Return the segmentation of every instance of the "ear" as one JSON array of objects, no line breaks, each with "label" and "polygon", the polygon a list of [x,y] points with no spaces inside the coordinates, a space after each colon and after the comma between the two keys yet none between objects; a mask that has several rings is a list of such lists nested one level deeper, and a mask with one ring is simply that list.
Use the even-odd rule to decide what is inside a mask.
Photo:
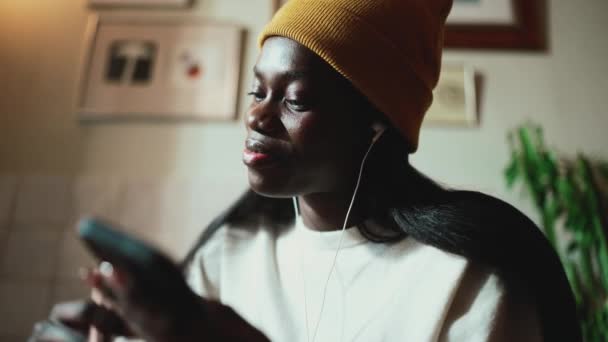
[{"label": "ear", "polygon": [[382,135],[386,130],[387,129],[387,125],[384,123],[377,121],[378,122],[374,122],[371,127],[374,132],[374,135],[372,139],[372,143],[375,143]]}]

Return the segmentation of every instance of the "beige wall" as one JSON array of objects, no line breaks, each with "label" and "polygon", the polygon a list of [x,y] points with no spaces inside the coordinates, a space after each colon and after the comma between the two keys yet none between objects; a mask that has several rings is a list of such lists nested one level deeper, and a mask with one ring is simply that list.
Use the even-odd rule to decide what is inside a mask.
[{"label": "beige wall", "polygon": [[[165,123],[91,124],[78,124],[73,107],[76,98],[80,57],[84,42],[83,37],[89,11],[85,5],[86,1],[63,0],[59,1],[9,0],[0,2],[0,95],[0,109],[2,124],[0,128],[0,173],[22,173],[146,175],[151,177],[182,176],[204,176],[211,163],[222,169],[240,167],[240,155],[242,131],[240,123],[178,124]],[[243,27],[247,31],[243,64],[249,72],[256,58],[255,35],[271,15],[271,2],[266,0],[203,0],[196,2],[195,9],[173,11],[111,10],[101,11],[101,15],[124,15],[207,18],[229,22]],[[251,73],[246,71],[241,80],[239,106],[238,113],[242,112],[246,90],[251,82]]]},{"label": "beige wall", "polygon": [[[1,115],[0,138],[0,172],[5,173],[131,175],[157,177],[192,177],[223,176],[244,184],[240,156],[242,131],[240,123],[186,124],[99,124],[79,125],[72,107],[76,96],[80,54],[84,27],[89,13],[83,1],[64,0],[60,1],[7,0],[0,3],[0,110]],[[569,0],[550,0],[550,50],[546,53],[464,52],[447,52],[446,60],[469,63],[484,77],[481,101],[481,126],[476,129],[444,128],[425,128],[422,134],[421,149],[413,159],[417,166],[442,181],[459,186],[473,186],[519,203],[520,199],[505,191],[500,173],[508,157],[505,136],[507,130],[529,119],[539,122],[545,127],[549,141],[568,154],[581,150],[606,158],[608,153],[605,130],[608,126],[608,116],[606,112],[608,85],[608,39],[604,36],[608,29],[606,0],[586,0],[583,5]],[[194,10],[172,12],[171,16],[191,16],[226,20],[243,26],[247,31],[239,113],[243,112],[244,94],[251,80],[250,69],[256,57],[255,35],[269,16],[271,9],[269,0],[200,0]],[[163,15],[155,11],[120,11],[120,14]]]},{"label": "beige wall", "polygon": [[[148,175],[154,177],[194,177],[223,174],[212,170],[231,170],[230,177],[241,177],[240,154],[242,131],[240,123],[184,124],[97,124],[79,125],[72,107],[76,96],[80,54],[84,27],[89,13],[83,1],[64,0],[60,1],[8,0],[0,2],[0,111],[3,117],[0,132],[0,173],[61,173],[135,175]],[[484,77],[481,101],[481,126],[476,129],[444,128],[427,128],[423,130],[421,148],[413,160],[423,170],[445,182],[461,186],[473,186],[511,199],[502,186],[501,171],[508,157],[504,138],[508,129],[530,119],[540,122],[546,129],[548,139],[566,153],[582,150],[607,158],[605,130],[608,126],[606,95],[608,91],[608,39],[604,36],[608,29],[608,3],[603,0],[587,0],[584,5],[565,0],[550,0],[550,49],[548,53],[448,52],[445,60],[469,63]],[[270,0],[200,0],[194,10],[172,12],[171,16],[191,16],[224,20],[241,25],[247,30],[239,113],[243,113],[244,94],[251,80],[250,70],[256,55],[255,36],[271,12]],[[155,11],[120,11],[119,14],[164,15]]]},{"label": "beige wall", "polygon": [[[92,265],[91,258],[76,238],[72,228],[76,217],[84,213],[97,214],[130,228],[132,233],[144,235],[177,258],[182,257],[204,225],[247,186],[240,160],[243,132],[238,122],[203,124],[136,123],[120,124],[109,123],[80,125],[74,112],[84,31],[89,13],[85,0],[1,0],[0,5],[0,304],[0,341],[24,341],[34,322],[45,317],[53,303],[86,296],[87,290],[77,276],[78,268]],[[226,21],[242,26],[247,32],[243,63],[250,69],[256,57],[255,34],[271,15],[271,2],[264,0],[200,0],[193,10],[165,13],[158,11],[114,11],[109,15],[126,15],[192,17]],[[240,104],[244,103],[244,94],[251,81],[250,72],[242,77]]]},{"label": "beige wall", "polygon": [[77,166],[81,133],[73,119],[74,115],[70,110],[75,92],[81,33],[84,22],[84,13],[77,1],[27,1],[1,1],[0,6],[0,109],[1,116],[0,137],[0,170],[7,172],[31,171],[36,172],[60,172],[73,169]]},{"label": "beige wall", "polygon": [[[179,256],[192,235],[247,184],[240,160],[243,132],[240,122],[200,124],[105,123],[80,125],[73,110],[79,73],[79,63],[88,11],[85,0],[0,0],[0,304],[0,341],[22,340],[33,320],[44,317],[50,304],[84,291],[75,275],[77,267],[90,261],[66,225],[79,213],[92,211],[113,218],[137,231],[144,232]],[[608,160],[608,39],[607,0],[550,0],[550,50],[546,53],[486,52],[447,52],[446,60],[469,63],[484,77],[481,99],[481,123],[479,128],[424,128],[420,149],[413,159],[415,165],[440,181],[456,186],[480,189],[506,199],[532,215],[529,201],[517,192],[505,190],[502,172],[509,156],[505,139],[507,130],[529,119],[541,123],[551,144],[568,155],[583,151]],[[270,0],[200,0],[193,11],[173,11],[171,16],[191,16],[224,20],[240,25],[247,30],[239,113],[246,102],[244,94],[251,81],[250,71],[256,56],[255,36],[270,15]],[[168,15],[155,11],[121,11],[112,15]]]},{"label": "beige wall", "polygon": [[549,23],[550,48],[547,53],[538,54],[512,53],[448,52],[446,60],[463,61],[473,66],[484,78],[481,102],[481,126],[477,129],[451,129],[429,128],[422,131],[421,148],[413,160],[415,164],[430,175],[451,185],[475,188],[491,193],[509,201],[536,219],[529,201],[519,192],[511,192],[505,189],[502,173],[509,157],[506,135],[511,128],[532,119],[544,127],[547,141],[565,154],[572,155],[580,151],[608,160],[608,67],[608,15],[608,2],[604,0],[571,1],[567,0],[548,0],[550,13]]}]

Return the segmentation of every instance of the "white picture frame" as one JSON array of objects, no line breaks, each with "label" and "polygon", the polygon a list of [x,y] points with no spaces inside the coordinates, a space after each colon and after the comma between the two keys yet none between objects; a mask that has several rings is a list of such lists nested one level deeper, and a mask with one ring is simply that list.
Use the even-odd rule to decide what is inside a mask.
[{"label": "white picture frame", "polygon": [[87,33],[86,52],[82,61],[80,91],[77,104],[77,110],[80,120],[134,118],[186,119],[203,120],[228,120],[237,118],[236,112],[241,55],[242,29],[236,25],[190,21],[180,21],[152,18],[107,17],[91,16]]},{"label": "white picture frame", "polygon": [[434,98],[431,106],[427,112],[423,124],[426,126],[441,126],[445,125],[454,126],[474,126],[478,125],[477,100],[475,82],[475,73],[473,68],[462,64],[452,63],[445,63],[442,67],[441,75],[438,83],[433,93]]}]

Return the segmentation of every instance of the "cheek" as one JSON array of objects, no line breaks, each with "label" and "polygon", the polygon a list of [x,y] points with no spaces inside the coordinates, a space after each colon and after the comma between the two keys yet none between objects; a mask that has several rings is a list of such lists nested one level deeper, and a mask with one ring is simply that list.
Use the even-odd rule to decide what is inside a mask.
[{"label": "cheek", "polygon": [[357,137],[351,120],[337,120],[335,113],[316,113],[308,115],[304,114],[290,119],[288,131],[290,135],[291,141],[303,163],[310,164],[310,167],[316,169],[329,167],[333,169],[340,169],[341,165],[346,164],[350,164],[355,153],[355,148]]},{"label": "cheek", "polygon": [[320,115],[316,114],[303,114],[298,116],[294,115],[289,120],[287,128],[291,142],[299,155],[307,159],[314,159],[322,152],[324,143],[331,139],[331,129]]}]

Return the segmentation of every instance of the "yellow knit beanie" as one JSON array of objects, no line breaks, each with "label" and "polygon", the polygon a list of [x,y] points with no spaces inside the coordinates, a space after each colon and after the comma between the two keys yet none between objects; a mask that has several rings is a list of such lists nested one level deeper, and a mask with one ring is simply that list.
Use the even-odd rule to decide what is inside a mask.
[{"label": "yellow knit beanie", "polygon": [[439,78],[445,21],[452,4],[452,0],[289,0],[276,14],[263,30],[258,39],[260,47],[269,36],[283,36],[296,41],[313,51],[345,77],[363,94],[396,126],[409,143],[411,153],[417,149],[420,128],[424,115],[432,101],[432,92]]}]

